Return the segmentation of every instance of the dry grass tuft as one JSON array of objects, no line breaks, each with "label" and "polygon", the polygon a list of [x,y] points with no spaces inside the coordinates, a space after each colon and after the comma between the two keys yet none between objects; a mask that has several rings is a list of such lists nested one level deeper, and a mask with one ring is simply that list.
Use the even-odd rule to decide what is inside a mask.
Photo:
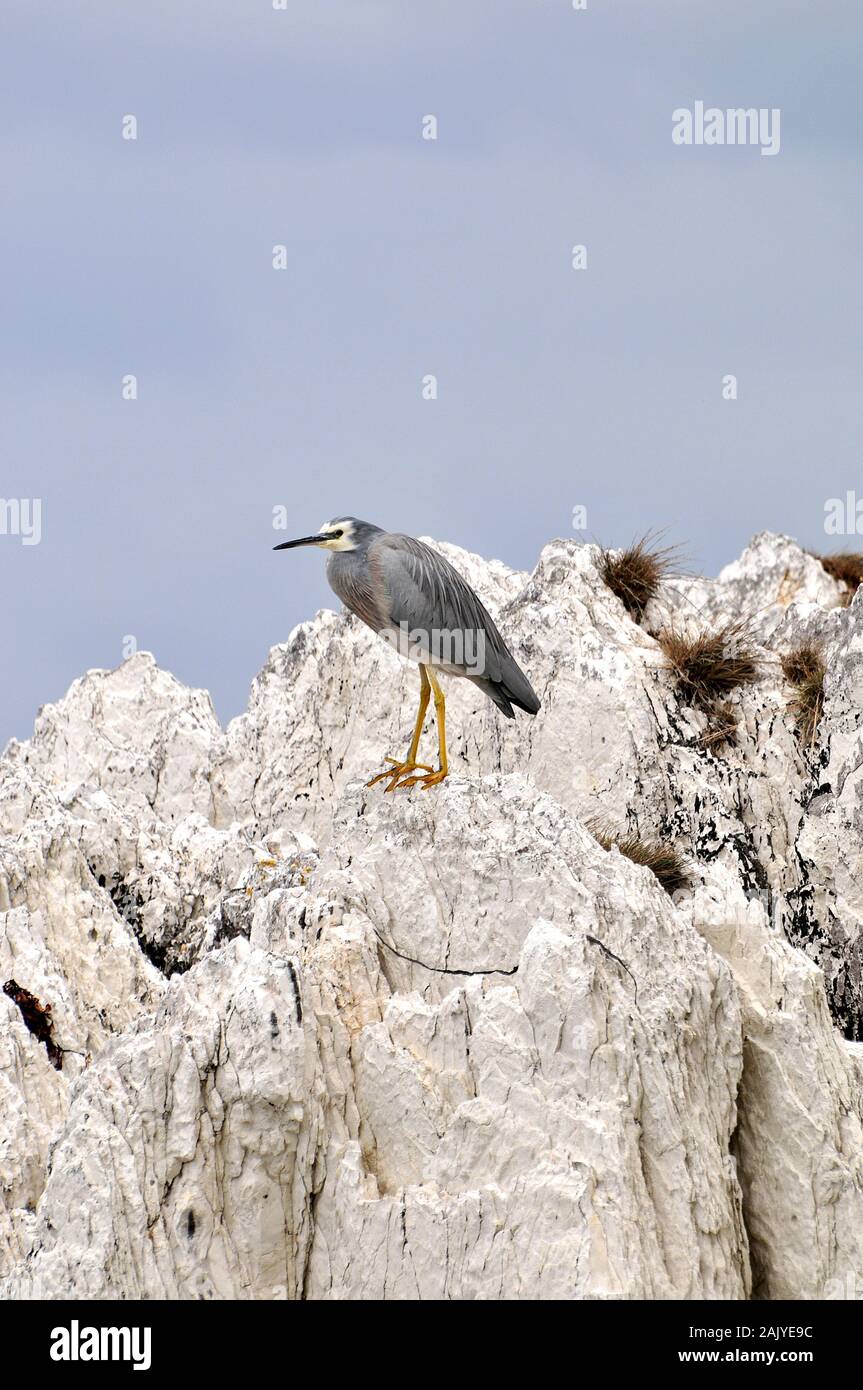
[{"label": "dry grass tuft", "polygon": [[781,663],[784,676],[791,684],[799,685],[818,673],[823,677],[825,667],[822,648],[814,641],[809,640],[803,642],[782,657]]},{"label": "dry grass tuft", "polygon": [[863,553],[844,552],[831,555],[817,556],[823,567],[831,576],[846,588],[849,603],[863,579]]},{"label": "dry grass tuft", "polygon": [[796,687],[795,694],[789,703],[789,708],[793,714],[798,734],[805,745],[811,747],[814,743],[824,704],[824,681],[826,666],[822,648],[814,641],[805,641],[782,658],[782,669],[787,680]]},{"label": "dry grass tuft", "polygon": [[665,891],[671,895],[688,884],[688,875],[682,857],[672,845],[657,839],[643,839],[633,833],[618,834],[605,822],[590,822],[587,827],[601,846],[606,850],[616,847],[620,853],[634,863],[649,868]]},{"label": "dry grass tuft", "polygon": [[737,741],[738,721],[734,706],[728,702],[720,702],[710,712],[710,723],[701,736],[701,745],[706,751],[715,752],[722,748],[735,745]]},{"label": "dry grass tuft", "polygon": [[619,599],[636,622],[640,622],[648,604],[657,594],[664,580],[677,571],[680,558],[679,547],[658,547],[656,535],[648,533],[623,550],[615,552],[602,547],[598,569],[604,582]]},{"label": "dry grass tuft", "polygon": [[706,629],[691,635],[673,627],[665,629],[657,635],[657,640],[677,680],[681,695],[690,703],[713,712],[715,705],[735,689],[756,682],[759,674],[759,663],[746,622],[731,621],[716,629]]}]

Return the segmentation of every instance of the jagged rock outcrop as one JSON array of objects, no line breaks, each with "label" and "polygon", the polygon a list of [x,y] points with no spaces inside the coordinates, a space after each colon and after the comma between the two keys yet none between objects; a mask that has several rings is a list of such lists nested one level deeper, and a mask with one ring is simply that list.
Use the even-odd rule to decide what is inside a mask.
[{"label": "jagged rock outcrop", "polygon": [[[786,538],[761,536],[716,581],[672,579],[638,626],[599,578],[595,547],[553,541],[530,577],[445,546],[500,621],[544,703],[539,716],[508,724],[468,682],[449,683],[452,777],[438,789],[386,795],[363,780],[408,741],[417,674],[347,614],[321,613],[271,652],[243,715],[221,730],[207,694],[188,690],[141,653],[113,672],[89,672],[0,759],[0,973],[49,1007],[60,1070],[12,997],[0,993],[0,1294],[7,1297],[330,1298],[820,1298],[863,1277],[863,1068],[852,1041],[861,1036],[861,653],[862,599],[850,603],[817,562]],[[732,696],[739,736],[721,751],[703,743],[709,716],[681,699],[653,633],[664,622],[715,622],[750,616],[762,678]],[[811,747],[796,733],[778,657],[805,636],[822,642],[828,663],[823,716]],[[671,900],[649,871],[600,846],[588,828],[598,817],[634,834],[671,840],[687,862],[688,888]]]}]

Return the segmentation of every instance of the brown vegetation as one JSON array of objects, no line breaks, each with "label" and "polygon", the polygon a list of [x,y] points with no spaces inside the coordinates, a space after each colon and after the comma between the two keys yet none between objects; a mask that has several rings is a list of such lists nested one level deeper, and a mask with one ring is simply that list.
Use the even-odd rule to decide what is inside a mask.
[{"label": "brown vegetation", "polygon": [[656,544],[657,536],[648,533],[624,549],[616,552],[602,547],[599,565],[599,572],[604,582],[621,601],[635,622],[640,622],[648,604],[657,594],[664,580],[677,571],[679,556],[678,546],[661,547]]},{"label": "brown vegetation", "polygon": [[745,621],[730,621],[717,629],[704,629],[693,634],[671,627],[657,633],[657,640],[677,681],[681,696],[690,703],[711,711],[734,690],[757,680],[759,673],[759,662]]},{"label": "brown vegetation", "polygon": [[824,681],[826,666],[822,648],[812,640],[804,642],[786,654],[782,659],[782,669],[787,680],[796,687],[794,696],[789,703],[800,738],[807,746],[811,746],[814,742],[824,703]]},{"label": "brown vegetation", "polygon": [[849,603],[863,579],[863,553],[845,552],[825,556],[821,555],[817,556],[825,570],[838,582],[844,586]]},{"label": "brown vegetation", "polygon": [[614,846],[632,862],[650,869],[669,896],[688,883],[688,875],[682,857],[672,845],[657,839],[643,838],[633,833],[616,834],[605,822],[594,822],[587,825],[595,838],[604,849],[609,850]]}]

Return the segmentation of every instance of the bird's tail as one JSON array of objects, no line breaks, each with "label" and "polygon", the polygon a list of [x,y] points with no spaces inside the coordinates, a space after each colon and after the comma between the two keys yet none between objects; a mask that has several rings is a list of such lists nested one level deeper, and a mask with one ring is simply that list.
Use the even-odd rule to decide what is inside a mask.
[{"label": "bird's tail", "polygon": [[541,703],[526,677],[513,659],[503,671],[499,680],[495,681],[488,678],[475,678],[475,684],[486,693],[507,718],[515,718],[513,705],[531,715],[535,715],[541,707]]}]

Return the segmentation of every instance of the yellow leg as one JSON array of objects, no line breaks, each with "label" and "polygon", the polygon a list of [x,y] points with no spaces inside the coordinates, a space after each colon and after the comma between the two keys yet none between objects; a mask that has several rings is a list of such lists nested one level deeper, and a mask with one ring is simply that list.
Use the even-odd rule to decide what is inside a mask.
[{"label": "yellow leg", "polygon": [[409,763],[415,764],[420,739],[430,696],[430,684],[427,669],[423,664],[419,665],[421,685],[420,704],[407,759]]},{"label": "yellow leg", "polygon": [[431,689],[426,667],[419,664],[421,687],[419,708],[407,757],[403,762],[392,757],[384,760],[394,765],[374,777],[366,784],[369,788],[381,780],[389,779],[389,784],[384,791],[393,791],[402,777],[418,769],[431,773],[432,769],[427,765],[417,763],[416,758],[421,734],[430,697]]},{"label": "yellow leg", "polygon": [[409,777],[399,784],[404,787],[408,787],[419,784],[425,789],[438,784],[448,776],[448,767],[446,745],[445,714],[445,698],[441,687],[432,670],[427,675],[433,691],[439,742],[439,769],[435,772],[429,772],[429,775],[420,777]]}]

